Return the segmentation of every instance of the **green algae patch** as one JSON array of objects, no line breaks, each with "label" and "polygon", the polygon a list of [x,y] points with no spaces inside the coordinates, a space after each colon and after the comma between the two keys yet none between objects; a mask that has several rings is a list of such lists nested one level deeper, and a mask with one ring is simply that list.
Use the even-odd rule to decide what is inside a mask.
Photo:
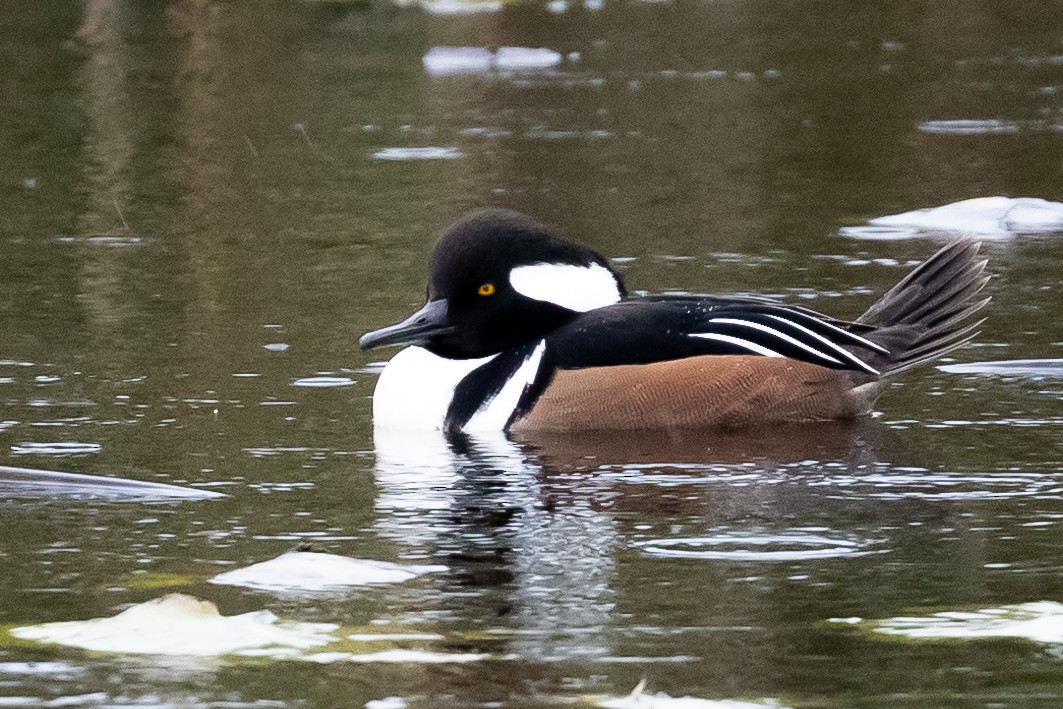
[{"label": "green algae patch", "polygon": [[149,590],[156,591],[162,589],[176,588],[195,585],[203,582],[203,578],[185,574],[150,572],[129,574],[120,585],[124,588],[130,590]]}]

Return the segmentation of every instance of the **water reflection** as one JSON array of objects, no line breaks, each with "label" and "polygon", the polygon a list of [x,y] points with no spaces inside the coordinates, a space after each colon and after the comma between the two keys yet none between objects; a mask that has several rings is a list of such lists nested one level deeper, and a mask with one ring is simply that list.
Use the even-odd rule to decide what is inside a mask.
[{"label": "water reflection", "polygon": [[848,460],[853,463],[860,462],[861,453],[882,436],[881,426],[869,419],[854,420],[725,430],[605,431],[565,434],[522,432],[514,434],[515,440],[535,453],[537,459],[548,469],[560,472],[609,468],[624,469],[655,467],[661,470],[681,470],[690,465],[705,469],[721,466],[760,463],[770,467],[772,463],[784,464],[802,461]]},{"label": "water reflection", "polygon": [[[543,484],[543,469],[503,435],[445,437],[437,432],[396,432],[377,429],[376,436],[379,532],[421,552],[446,559],[464,592],[455,594],[449,612],[474,625],[501,625],[511,631],[510,651],[539,660],[612,655],[608,630],[612,625],[617,530],[611,514],[595,505],[595,493],[584,490],[561,498],[547,493]],[[485,596],[488,604],[469,607],[467,595]]]},{"label": "water reflection", "polygon": [[[756,432],[589,433],[573,436],[523,434],[511,441],[502,435],[446,437],[438,432],[375,430],[378,532],[402,545],[407,556],[446,561],[460,590],[443,595],[438,611],[460,623],[512,635],[508,648],[523,657],[553,660],[577,657],[612,662],[631,660],[632,647],[624,647],[624,618],[616,610],[622,594],[632,592],[618,580],[618,565],[629,549],[641,549],[648,557],[681,557],[751,562],[792,562],[862,556],[870,551],[866,533],[807,526],[821,521],[822,492],[786,482],[793,465],[809,470],[824,465],[851,472],[870,463],[874,453],[868,442],[882,427],[867,422],[772,428]],[[716,550],[693,555],[660,551],[707,540]],[[742,554],[734,546],[756,545],[760,553]],[[715,531],[711,537],[685,535],[685,531]],[[683,653],[655,660],[683,660]],[[674,520],[662,529],[662,516]]]},{"label": "water reflection", "polygon": [[[377,531],[400,545],[406,555],[448,564],[449,579],[424,615],[506,639],[506,650],[534,660],[580,660],[601,665],[697,662],[720,679],[784,660],[782,648],[799,641],[783,618],[831,617],[832,609],[889,606],[916,587],[948,597],[969,569],[992,563],[1001,549],[994,538],[1014,524],[981,503],[1020,495],[1033,500],[1057,490],[1060,475],[957,472],[910,465],[889,427],[873,420],[776,427],[760,431],[597,434],[444,439],[440,434],[376,432]],[[862,578],[860,598],[848,598],[842,577]],[[665,621],[663,608],[683,608]]]}]

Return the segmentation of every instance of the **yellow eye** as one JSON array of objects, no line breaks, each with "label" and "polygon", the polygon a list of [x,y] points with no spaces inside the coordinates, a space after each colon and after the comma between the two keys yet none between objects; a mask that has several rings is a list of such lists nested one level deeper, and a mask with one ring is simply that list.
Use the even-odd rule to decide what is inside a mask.
[{"label": "yellow eye", "polygon": [[490,296],[494,294],[496,290],[495,284],[487,282],[481,285],[478,290],[479,295],[484,296]]}]

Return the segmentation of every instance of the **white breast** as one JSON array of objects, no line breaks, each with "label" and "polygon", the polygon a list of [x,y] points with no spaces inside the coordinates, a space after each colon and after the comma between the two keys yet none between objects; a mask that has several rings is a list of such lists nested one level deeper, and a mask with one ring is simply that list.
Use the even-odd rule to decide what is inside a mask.
[{"label": "white breast", "polygon": [[497,356],[465,360],[452,360],[437,356],[420,347],[407,347],[391,359],[378,379],[373,400],[374,426],[384,428],[414,430],[442,430],[445,417],[456,387],[464,377],[476,368]]},{"label": "white breast", "polygon": [[[452,360],[437,356],[420,347],[410,347],[401,351],[388,362],[377,383],[373,400],[374,424],[376,428],[403,430],[442,430],[456,387],[467,374],[498,356],[467,360]],[[503,430],[526,387],[534,381],[545,350],[545,342],[540,342],[531,354],[517,369],[494,398],[487,402],[467,423],[463,430],[481,432]]]}]

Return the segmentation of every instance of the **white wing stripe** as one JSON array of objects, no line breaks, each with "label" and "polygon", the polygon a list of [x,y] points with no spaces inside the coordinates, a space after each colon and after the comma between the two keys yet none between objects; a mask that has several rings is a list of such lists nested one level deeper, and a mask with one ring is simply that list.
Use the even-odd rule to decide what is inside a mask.
[{"label": "white wing stripe", "polygon": [[770,349],[749,341],[740,338],[727,335],[712,333],[694,333],[689,336],[719,341],[734,345],[763,356],[772,357],[784,357],[781,354]]},{"label": "white wing stripe", "polygon": [[[888,349],[856,334],[825,321],[817,321],[822,325],[838,333],[847,338],[858,342],[869,348],[884,354],[890,354]],[[778,318],[779,316],[771,316]]]},{"label": "white wing stripe", "polygon": [[785,323],[799,330],[830,348],[851,362],[875,374],[879,374],[879,372],[852,353],[821,335],[797,323],[777,315],[767,314],[766,317]]},{"label": "white wing stripe", "polygon": [[728,324],[745,327],[761,331],[807,351],[815,356],[840,365],[842,362],[836,358],[822,351],[808,345],[784,333],[765,325],[733,318],[713,318],[708,322],[714,322],[724,324]]}]

